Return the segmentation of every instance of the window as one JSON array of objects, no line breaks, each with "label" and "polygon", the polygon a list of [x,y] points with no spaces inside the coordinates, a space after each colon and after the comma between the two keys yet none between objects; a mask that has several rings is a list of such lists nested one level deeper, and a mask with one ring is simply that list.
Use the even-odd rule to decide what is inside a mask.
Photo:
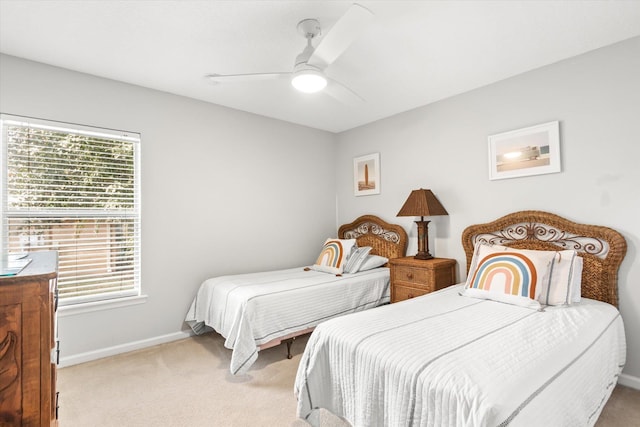
[{"label": "window", "polygon": [[0,229],[2,252],[11,256],[33,251],[56,250],[59,256],[58,285],[61,305],[67,305],[116,298],[140,295],[140,204],[139,167],[140,135],[135,134],[1,114],[1,165],[0,186],[2,223]]}]

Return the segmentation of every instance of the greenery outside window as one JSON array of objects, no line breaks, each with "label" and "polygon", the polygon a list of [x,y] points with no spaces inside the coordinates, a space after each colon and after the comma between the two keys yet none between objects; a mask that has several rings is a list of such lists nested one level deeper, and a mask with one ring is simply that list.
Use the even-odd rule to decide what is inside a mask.
[{"label": "greenery outside window", "polygon": [[1,212],[0,243],[2,252],[10,257],[34,251],[57,250],[59,257],[58,287],[61,305],[67,305],[140,295],[140,135],[136,134],[2,114],[0,118],[1,130],[1,169],[0,180]]}]

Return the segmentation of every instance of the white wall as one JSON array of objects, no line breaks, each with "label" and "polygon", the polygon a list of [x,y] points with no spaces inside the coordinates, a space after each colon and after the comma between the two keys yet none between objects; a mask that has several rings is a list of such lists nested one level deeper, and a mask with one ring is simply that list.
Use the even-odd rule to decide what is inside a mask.
[{"label": "white wall", "polygon": [[323,239],[335,233],[335,139],[332,134],[173,95],[2,55],[0,59],[0,112],[140,132],[142,137],[142,287],[149,300],[144,304],[59,318],[62,360],[89,354],[99,354],[109,348],[124,349],[138,341],[153,343],[159,337],[176,338],[181,330],[186,330],[183,319],[197,288],[204,279],[214,275],[288,267],[313,263]]},{"label": "white wall", "polygon": [[[395,218],[411,189],[431,187],[451,215],[432,218],[430,250],[437,256],[457,258],[459,278],[464,279],[464,256],[460,241],[461,231],[470,224],[489,221],[512,211],[526,209],[548,210],[579,222],[606,225],[617,229],[627,238],[628,252],[619,274],[620,308],[625,322],[628,345],[627,382],[640,389],[640,266],[637,261],[640,238],[640,197],[638,192],[640,147],[638,121],[640,114],[640,37],[340,134],[335,135],[155,91],[0,55],[0,112],[142,132],[143,288],[149,298],[146,304],[60,318],[63,359],[174,334],[186,329],[182,319],[201,280],[214,275],[306,264],[316,256],[318,242],[335,231],[335,204],[337,187],[338,223],[348,222],[363,213],[374,213],[390,221],[402,223],[411,234],[409,253],[416,252],[415,226],[410,218]],[[554,120],[561,121],[562,173],[497,181],[488,181],[487,135]],[[382,192],[377,196],[353,197],[352,157],[380,151]]]},{"label": "white wall", "polygon": [[[342,222],[363,213],[375,213],[387,220],[401,222],[410,233],[409,255],[415,253],[417,246],[413,218],[394,217],[412,189],[430,188],[449,212],[449,216],[430,218],[430,249],[434,255],[458,259],[458,279],[465,279],[465,257],[460,241],[461,232],[467,225],[490,221],[510,212],[529,209],[546,210],[582,223],[606,225],[616,229],[625,236],[628,246],[627,254],[619,272],[620,309],[625,323],[628,348],[624,382],[640,389],[640,264],[637,259],[640,242],[640,126],[640,37],[630,40],[505,80],[492,85],[355,129],[338,135],[338,220]],[[562,173],[494,181],[488,181],[487,136],[493,134],[556,120],[560,121]],[[381,158],[381,195],[362,197],[353,196],[352,158],[379,151]]]}]

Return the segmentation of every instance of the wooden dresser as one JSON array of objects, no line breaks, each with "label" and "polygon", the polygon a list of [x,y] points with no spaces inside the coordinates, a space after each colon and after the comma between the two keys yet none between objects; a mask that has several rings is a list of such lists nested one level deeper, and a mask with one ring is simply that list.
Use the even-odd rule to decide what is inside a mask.
[{"label": "wooden dresser", "polygon": [[57,251],[33,252],[25,258],[32,260],[18,275],[0,277],[0,426],[57,426],[56,359],[55,331],[56,323],[55,314],[57,302]]},{"label": "wooden dresser", "polygon": [[391,281],[390,285],[391,293],[391,303],[393,303],[426,294],[443,288],[451,285],[456,282],[456,259],[434,258],[427,260],[420,260],[413,257],[404,257],[402,258],[395,258],[390,260],[390,267]]}]

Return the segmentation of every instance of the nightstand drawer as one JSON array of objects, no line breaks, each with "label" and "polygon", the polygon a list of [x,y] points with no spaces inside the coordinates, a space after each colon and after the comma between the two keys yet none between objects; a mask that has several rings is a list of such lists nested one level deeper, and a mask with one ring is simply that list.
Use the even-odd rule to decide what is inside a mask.
[{"label": "nightstand drawer", "polygon": [[391,275],[390,279],[391,299],[392,303],[415,297],[438,290],[451,285],[455,283],[455,270],[456,262],[454,259],[434,258],[427,260],[418,260],[412,257],[390,259]]},{"label": "nightstand drawer", "polygon": [[401,301],[430,293],[432,291],[425,288],[421,288],[421,289],[403,286],[399,285],[394,286],[395,301]]},{"label": "nightstand drawer", "polygon": [[398,266],[393,269],[393,280],[396,281],[403,282],[420,285],[421,286],[431,281],[432,271],[422,268],[418,268],[403,266]]}]

